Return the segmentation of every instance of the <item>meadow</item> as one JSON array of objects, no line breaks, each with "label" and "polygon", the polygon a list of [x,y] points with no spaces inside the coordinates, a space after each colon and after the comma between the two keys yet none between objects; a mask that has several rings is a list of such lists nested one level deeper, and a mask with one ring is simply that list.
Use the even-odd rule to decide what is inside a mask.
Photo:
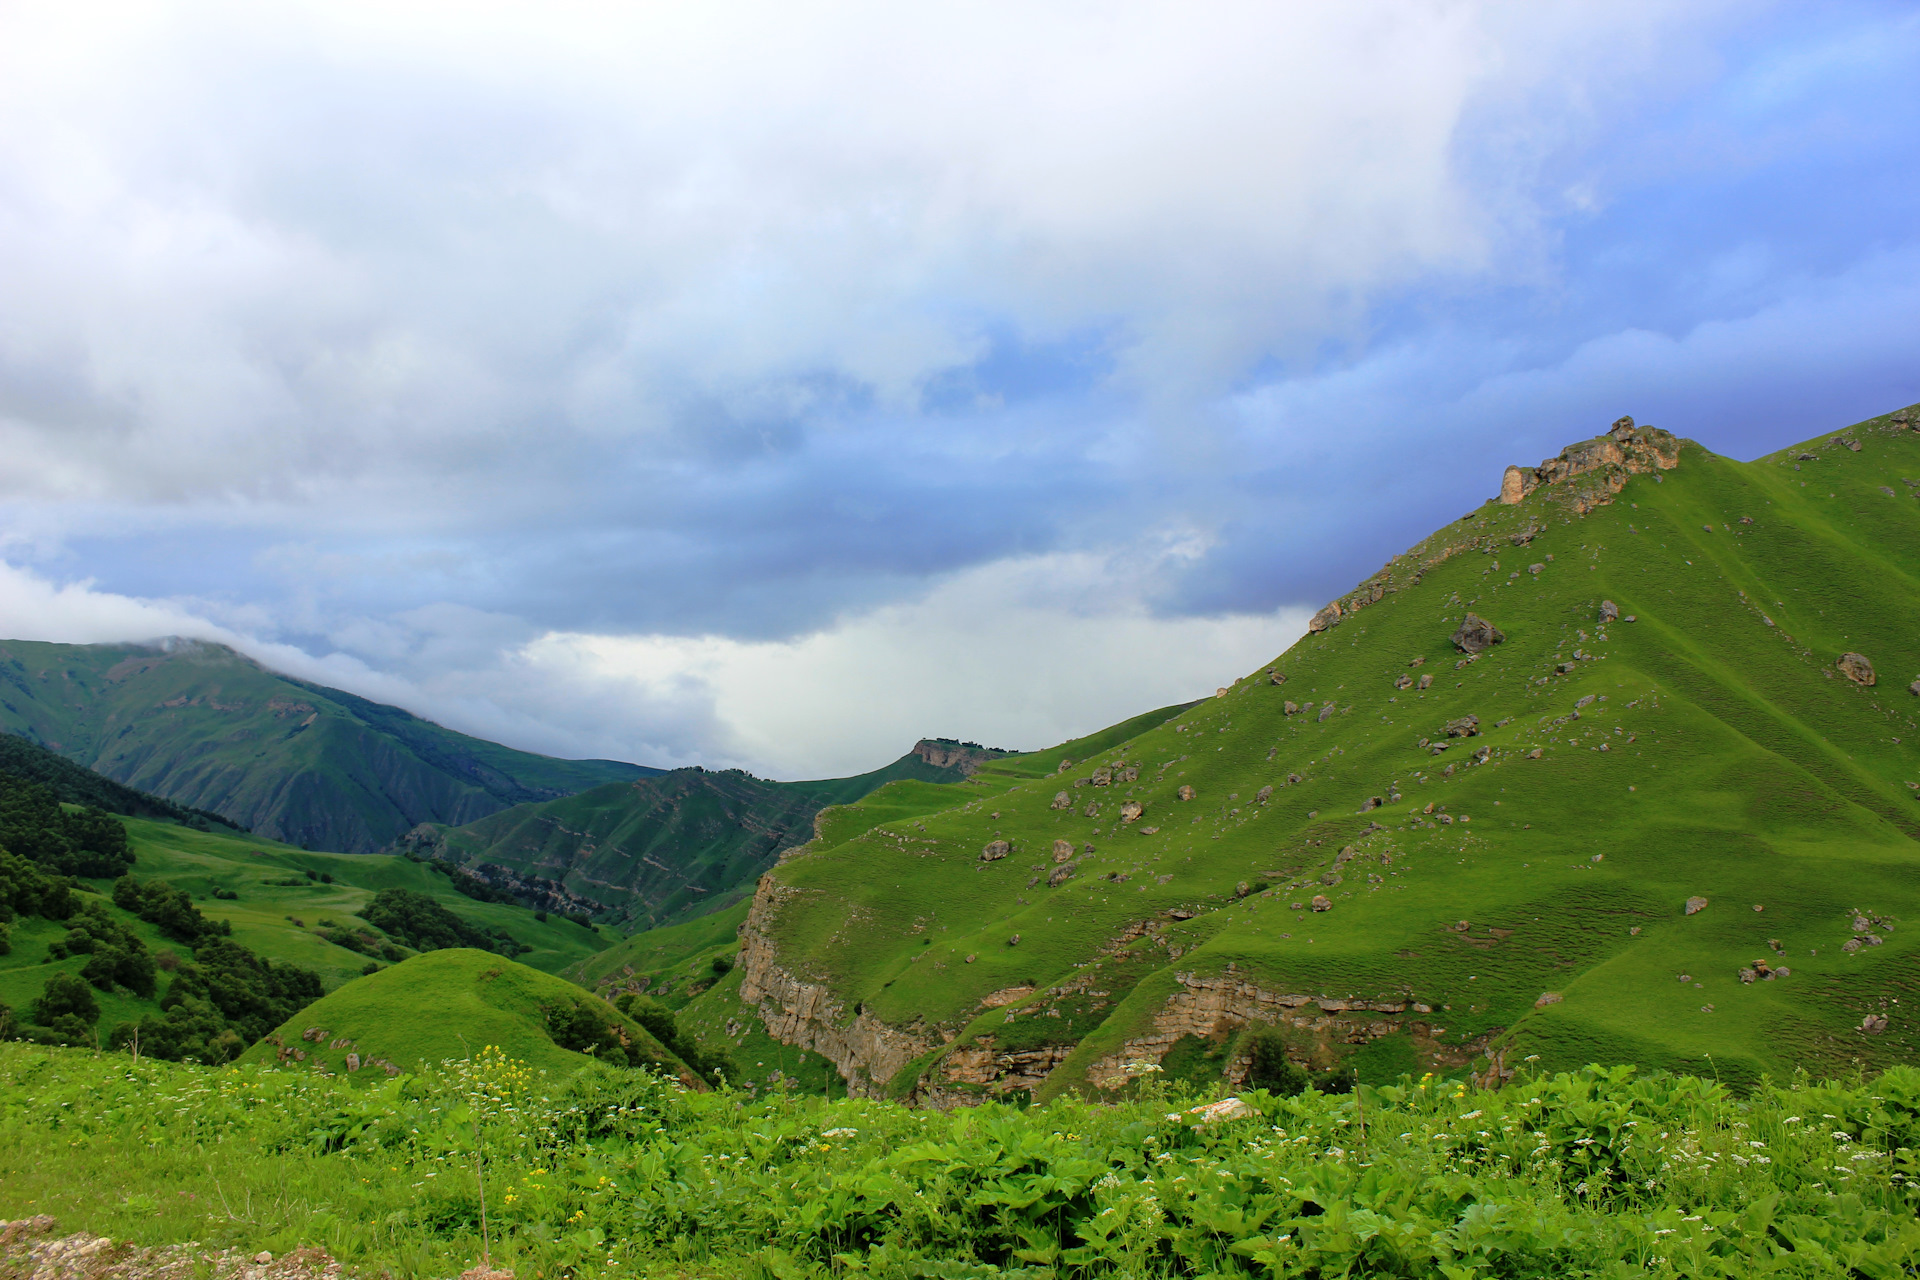
[{"label": "meadow", "polygon": [[1920,1071],[1901,1066],[1874,1079],[1794,1080],[1737,1095],[1713,1079],[1605,1068],[1515,1078],[1494,1092],[1428,1076],[1342,1095],[1242,1093],[1234,1103],[1143,1072],[1123,1101],[1100,1105],[1066,1098],[1025,1110],[994,1103],[944,1114],[875,1100],[687,1091],[652,1074],[593,1065],[572,1075],[536,1070],[493,1049],[415,1073],[365,1080],[243,1063],[213,1070],[72,1049],[0,1045],[0,1217],[53,1214],[64,1231],[86,1230],[139,1244],[181,1242],[275,1252],[320,1245],[356,1273],[448,1277],[486,1258],[523,1280],[633,1276],[790,1277],[1397,1276],[1891,1277],[1912,1275],[1920,1254],[1914,1147],[1920,1146]]}]

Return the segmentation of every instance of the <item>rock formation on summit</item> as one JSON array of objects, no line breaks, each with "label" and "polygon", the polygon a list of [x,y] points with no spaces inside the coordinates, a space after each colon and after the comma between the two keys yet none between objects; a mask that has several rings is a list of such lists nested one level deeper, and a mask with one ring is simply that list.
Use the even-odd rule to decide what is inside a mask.
[{"label": "rock formation on summit", "polygon": [[1669,470],[1678,465],[1681,439],[1652,426],[1637,426],[1629,415],[1616,421],[1606,435],[1572,445],[1533,468],[1509,466],[1503,476],[1499,501],[1509,506],[1520,502],[1539,486],[1559,484],[1580,476],[1598,472],[1598,484],[1581,485],[1580,492],[1571,495],[1575,510],[1582,513],[1611,500],[1632,474]]}]

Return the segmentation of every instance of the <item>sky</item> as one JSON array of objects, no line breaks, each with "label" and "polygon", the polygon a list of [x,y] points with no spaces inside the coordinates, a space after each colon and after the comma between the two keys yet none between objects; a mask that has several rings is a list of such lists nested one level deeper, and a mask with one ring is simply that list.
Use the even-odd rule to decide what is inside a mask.
[{"label": "sky", "polygon": [[529,751],[823,778],[877,768],[926,735],[1034,749],[1223,685],[1284,651],[1314,609],[1441,524],[1495,494],[1505,464],[1535,462],[1629,414],[1743,459],[1920,399],[1920,20],[1911,4],[1603,3],[864,3],[103,3],[0,6],[0,637],[94,643],[190,634],[228,642],[264,662]]}]

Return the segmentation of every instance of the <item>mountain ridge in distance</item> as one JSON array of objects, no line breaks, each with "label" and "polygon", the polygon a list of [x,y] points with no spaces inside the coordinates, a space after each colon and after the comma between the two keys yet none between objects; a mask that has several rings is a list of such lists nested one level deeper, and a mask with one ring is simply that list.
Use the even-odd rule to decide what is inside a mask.
[{"label": "mountain ridge in distance", "polygon": [[660,771],[618,761],[567,761],[525,752],[457,733],[398,708],[274,672],[222,644],[178,639],[140,644],[73,645],[0,640],[0,729],[39,744],[108,778],[183,806],[205,810],[270,838],[310,848],[364,854],[388,845],[422,821],[464,822],[522,803],[556,798],[605,783],[649,776]]}]

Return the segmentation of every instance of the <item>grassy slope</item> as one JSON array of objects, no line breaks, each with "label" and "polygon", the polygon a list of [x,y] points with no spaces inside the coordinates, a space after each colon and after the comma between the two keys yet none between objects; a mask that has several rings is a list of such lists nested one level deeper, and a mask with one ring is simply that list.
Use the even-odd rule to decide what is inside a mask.
[{"label": "grassy slope", "polygon": [[492,865],[562,883],[578,896],[601,905],[617,923],[653,928],[724,908],[749,896],[756,878],[786,849],[809,838],[814,817],[823,806],[848,803],[886,785],[936,786],[962,778],[958,769],[936,769],[911,753],[879,770],[849,778],[802,782],[771,782],[737,770],[711,772],[694,768],[600,787],[562,799],[520,806],[441,833],[435,854],[466,866]]},{"label": "grassy slope", "polygon": [[[912,823],[900,812],[868,830],[850,816],[822,824],[827,836],[774,873],[795,889],[775,925],[785,963],[886,1019],[1020,1043],[1079,1037],[1093,1014],[1101,1019],[1047,1086],[1056,1091],[1148,1027],[1183,973],[1242,975],[1273,991],[1344,997],[1409,995],[1434,1006],[1432,1044],[1452,1049],[1501,1033],[1554,1065],[1608,1059],[1715,1068],[1732,1079],[1798,1064],[1835,1069],[1911,1058],[1920,1038],[1899,1012],[1882,1038],[1852,1031],[1864,1012],[1915,999],[1914,931],[1903,927],[1856,955],[1841,952],[1852,908],[1910,921],[1920,903],[1913,676],[1920,671],[1920,505],[1900,477],[1920,477],[1920,439],[1877,420],[1860,428],[1861,453],[1828,444],[1796,471],[1796,450],[1743,465],[1688,445],[1677,471],[1633,478],[1614,503],[1578,518],[1545,489],[1517,507],[1487,506],[1390,565],[1398,591],[1277,659],[1284,689],[1255,674],[1171,721],[1074,756],[1141,765],[1138,786],[1071,790],[1072,809],[1050,808],[1059,781],[1015,779],[1024,758],[988,771],[1011,786]],[[1507,641],[1463,668],[1447,640],[1469,606],[1505,630]],[[1056,837],[1096,848],[1065,888],[1028,887]],[[1359,847],[1324,916],[1297,911],[1341,845]],[[1047,990],[1096,960],[1111,980],[1091,1009]],[[1463,714],[1477,714],[1488,732],[1435,758],[1416,745]],[[1866,652],[1882,673],[1879,688],[1856,688],[1832,670],[1844,650]],[[1166,946],[1136,941],[1122,961],[1097,959],[1130,925],[1159,922]],[[1791,979],[1742,986],[1736,972],[1761,956],[1791,965]],[[982,1012],[982,996],[1027,982],[1042,989],[1025,1004]],[[1402,693],[1392,682],[1422,655],[1435,687]],[[1485,547],[1455,555],[1408,584],[1437,548],[1477,537]],[[1128,794],[1148,806],[1142,822],[1121,828],[1113,813]],[[980,848],[996,836],[1015,841],[1015,856],[983,864]],[[1283,886],[1234,904],[1235,883],[1265,879]],[[1471,820],[1444,826],[1419,812],[1430,801]],[[1639,621],[1596,625],[1603,597]],[[1007,1018],[1052,1006],[1068,1015],[1054,1023]],[[1697,893],[1713,905],[1689,918],[1681,904]],[[1463,767],[1479,745],[1494,751],[1487,766]],[[1367,796],[1402,797],[1363,818]],[[1314,704],[1310,714],[1283,715],[1283,699]],[[1528,547],[1509,542],[1529,524],[1542,529]]]},{"label": "grassy slope", "polygon": [[[322,1063],[333,1073],[347,1070],[346,1053],[384,1059],[403,1069],[469,1057],[490,1045],[538,1070],[567,1073],[587,1064],[588,1056],[556,1046],[546,1031],[545,1010],[590,1002],[596,1017],[620,1028],[649,1055],[680,1070],[691,1083],[691,1073],[651,1035],[607,1004],[587,996],[571,983],[481,950],[452,949],[421,954],[376,974],[357,979],[306,1008],[242,1056],[244,1062],[273,1063],[279,1050],[272,1040],[301,1051],[307,1064]],[[302,1035],[315,1026],[328,1032],[324,1040],[304,1041]]]},{"label": "grassy slope", "polygon": [[[739,971],[717,979],[711,964],[716,957],[732,958],[739,948],[735,933],[749,906],[744,901],[726,911],[675,926],[640,933],[566,970],[566,977],[604,991],[639,986],[678,1011],[679,1022],[708,1044],[727,1044],[751,1085],[769,1081],[774,1071],[803,1088],[826,1091],[841,1088],[829,1062],[815,1053],[770,1039],[759,1019],[738,1003]],[[1142,714],[1096,734],[1039,752],[1006,756],[989,762],[960,784],[934,784],[908,778],[892,782],[855,803],[822,809],[816,820],[817,846],[833,847],[886,824],[914,822],[945,811],[985,804],[1034,778],[1056,774],[1062,760],[1086,760],[1186,709],[1177,705]]]},{"label": "grassy slope", "polygon": [[281,676],[219,645],[176,641],[170,649],[136,645],[69,645],[0,641],[0,730],[20,734],[120,782],[174,801],[220,814],[265,835],[314,848],[371,853],[423,821],[465,822],[501,809],[655,771],[617,762],[557,760],[466,737],[391,707]]},{"label": "grassy slope", "polygon": [[[316,932],[326,921],[366,928],[352,916],[381,888],[400,887],[427,893],[470,922],[489,928],[502,927],[534,949],[520,956],[521,963],[552,972],[576,963],[607,944],[607,936],[554,917],[541,923],[522,907],[474,902],[452,890],[444,874],[399,857],[313,853],[249,836],[199,831],[160,822],[126,819],[136,854],[135,877],[167,880],[193,895],[200,910],[211,919],[232,921],[234,940],[262,955],[317,970],[329,991],[358,976],[368,957],[325,941]],[[0,1001],[21,1011],[39,993],[54,968],[77,972],[87,962],[84,955],[44,964],[48,946],[65,935],[65,924],[37,919],[14,922],[11,954],[0,956]],[[100,1031],[157,1010],[157,1005],[122,992],[96,994],[102,1008]],[[156,954],[167,950],[187,957],[187,949],[163,938],[156,928],[110,906],[108,881],[94,881],[111,913],[141,936]],[[306,870],[333,875],[332,885],[304,880]],[[238,892],[238,900],[212,899],[215,887]],[[300,877],[299,885],[270,884]]]}]

